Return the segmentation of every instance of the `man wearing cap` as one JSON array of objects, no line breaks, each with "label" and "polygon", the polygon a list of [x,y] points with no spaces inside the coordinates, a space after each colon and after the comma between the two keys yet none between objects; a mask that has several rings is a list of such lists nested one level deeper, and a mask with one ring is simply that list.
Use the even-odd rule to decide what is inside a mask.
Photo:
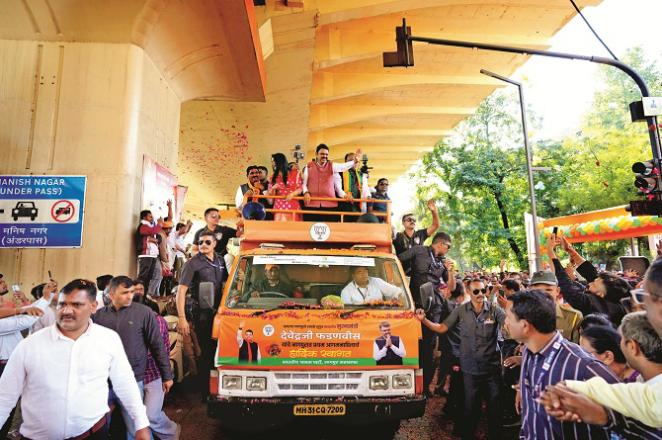
[{"label": "man wearing cap", "polygon": [[277,292],[285,295],[291,298],[293,291],[293,286],[284,281],[280,277],[280,266],[273,264],[266,264],[264,269],[265,277],[258,280],[254,283],[251,289],[251,297],[258,297],[265,292]]},{"label": "man wearing cap", "polygon": [[579,324],[583,317],[581,312],[571,307],[569,304],[561,303],[560,298],[560,290],[557,279],[554,273],[550,271],[539,271],[533,273],[530,282],[530,289],[536,290],[540,290],[546,293],[554,300],[556,309],[556,326],[561,335],[575,343],[579,343]]}]

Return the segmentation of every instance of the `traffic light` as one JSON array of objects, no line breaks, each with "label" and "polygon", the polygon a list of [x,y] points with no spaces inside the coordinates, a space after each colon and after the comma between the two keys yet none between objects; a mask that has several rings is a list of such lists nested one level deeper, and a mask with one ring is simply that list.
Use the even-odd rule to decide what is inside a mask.
[{"label": "traffic light", "polygon": [[383,52],[383,67],[405,67],[414,66],[413,51],[413,46],[412,42],[409,38],[411,35],[411,28],[406,25],[406,21],[403,17],[403,25],[400,27],[396,27],[396,36],[397,52]]},{"label": "traffic light", "polygon": [[645,195],[659,193],[662,188],[660,186],[660,175],[659,168],[655,166],[654,160],[642,162],[637,162],[632,165],[632,170],[635,174],[635,178],[634,185],[639,191]]}]

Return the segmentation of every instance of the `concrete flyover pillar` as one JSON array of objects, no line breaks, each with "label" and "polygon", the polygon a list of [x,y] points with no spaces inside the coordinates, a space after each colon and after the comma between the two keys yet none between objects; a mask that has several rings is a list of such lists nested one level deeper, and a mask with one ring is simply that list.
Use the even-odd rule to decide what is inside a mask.
[{"label": "concrete flyover pillar", "polygon": [[75,277],[94,278],[102,273],[135,275],[135,260],[132,236],[141,202],[142,159],[145,153],[176,174],[181,103],[178,96],[143,49],[132,44],[48,42],[0,39],[0,174],[51,174],[86,175],[88,179],[82,247],[78,249],[0,249],[0,271],[10,283],[20,282],[25,291],[46,280],[48,269],[61,284]]}]

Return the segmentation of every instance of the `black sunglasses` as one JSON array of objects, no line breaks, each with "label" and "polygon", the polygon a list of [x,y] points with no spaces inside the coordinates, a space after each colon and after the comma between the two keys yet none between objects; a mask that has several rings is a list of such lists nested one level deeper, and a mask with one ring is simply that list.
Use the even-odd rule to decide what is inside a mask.
[{"label": "black sunglasses", "polygon": [[198,245],[204,245],[202,244],[211,245],[213,243],[212,240],[199,240],[198,243]]},{"label": "black sunglasses", "polygon": [[479,295],[477,294],[481,293],[485,294],[487,291],[486,287],[481,289],[474,289],[473,292],[474,295]]}]

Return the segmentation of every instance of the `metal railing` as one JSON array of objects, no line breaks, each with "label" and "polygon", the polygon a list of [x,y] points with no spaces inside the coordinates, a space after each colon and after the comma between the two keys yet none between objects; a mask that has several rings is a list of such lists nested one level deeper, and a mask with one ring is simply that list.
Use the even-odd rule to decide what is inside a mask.
[{"label": "metal railing", "polygon": [[[379,218],[383,218],[386,224],[391,224],[391,200],[376,199],[368,198],[352,198],[352,199],[328,197],[317,197],[311,196],[309,201],[345,203],[386,204],[386,212],[374,211],[365,211]],[[345,216],[350,217],[361,217],[365,212],[341,211],[342,210],[335,211],[308,209],[280,209],[270,208],[263,204],[267,213],[309,214],[327,216],[331,217],[336,216],[340,216],[340,222],[344,222]],[[270,200],[287,199],[287,196],[265,195],[252,196],[244,196],[242,207],[249,201],[261,203],[258,200]],[[288,199],[304,202],[305,198],[302,196],[296,196]]]}]

